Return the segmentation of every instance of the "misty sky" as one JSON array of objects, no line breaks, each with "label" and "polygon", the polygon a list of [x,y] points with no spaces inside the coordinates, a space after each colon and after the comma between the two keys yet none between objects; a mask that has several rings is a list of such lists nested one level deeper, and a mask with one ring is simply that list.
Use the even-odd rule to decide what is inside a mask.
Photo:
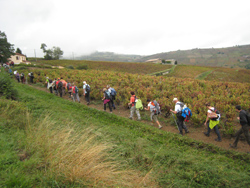
[{"label": "misty sky", "polygon": [[228,47],[238,45],[250,44],[250,0],[244,0],[155,0],[67,0],[0,0],[0,30],[6,34],[9,42],[14,45],[15,48],[19,47],[23,53],[30,57],[34,57],[34,49],[38,58],[43,56],[42,50],[40,50],[41,43],[45,43],[48,49],[58,45],[64,52],[64,57],[78,56],[96,51],[106,51],[124,54],[128,54],[149,55],[157,53],[198,48],[211,48]]}]

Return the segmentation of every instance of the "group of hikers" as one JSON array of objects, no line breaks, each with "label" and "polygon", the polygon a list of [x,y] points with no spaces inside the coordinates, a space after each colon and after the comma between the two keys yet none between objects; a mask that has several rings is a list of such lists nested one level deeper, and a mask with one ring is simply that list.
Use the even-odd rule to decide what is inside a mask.
[{"label": "group of hikers", "polygon": [[[143,107],[141,100],[137,98],[134,91],[130,91],[130,100],[128,104],[130,108],[130,114],[129,119],[133,119],[135,112],[137,116],[137,120],[141,121],[140,110],[150,111],[150,115],[151,125],[153,125],[154,120],[157,124],[159,129],[163,128],[158,119],[158,115],[161,114],[161,109],[159,104],[156,100],[152,99],[147,99],[147,106]],[[59,94],[61,98],[63,94],[66,95],[66,88],[70,98],[75,102],[77,100],[80,104],[79,90],[74,81],[72,84],[62,78],[58,78],[53,80],[46,77],[45,83],[47,88],[52,93]],[[173,102],[175,105],[174,110],[169,108],[169,113],[172,113],[180,135],[183,135],[183,132],[188,133],[190,132],[184,122],[189,120],[192,115],[191,111],[184,103],[179,101],[178,98],[174,98]],[[212,128],[218,137],[214,141],[221,142],[222,140],[218,126],[220,121],[221,116],[219,111],[208,102],[205,105],[207,109],[207,116],[204,124],[207,128],[207,131],[203,134],[209,138]],[[247,142],[250,147],[250,137],[249,133],[250,123],[250,115],[248,111],[242,109],[240,105],[237,105],[235,108],[239,115],[237,118],[239,121],[242,128],[235,133],[236,138],[233,144],[229,144],[231,148],[236,148],[241,134],[244,134]],[[115,108],[116,109],[114,100],[115,101],[117,93],[116,90],[109,85],[108,85],[102,89],[103,95],[103,109],[105,112],[108,104],[108,107],[111,114]],[[90,103],[90,85],[85,81],[83,81],[83,94],[88,106]],[[13,72],[18,82],[25,83],[25,77],[23,73],[20,74],[16,71]],[[33,83],[34,75],[32,72],[27,75],[30,77],[30,83]]]}]

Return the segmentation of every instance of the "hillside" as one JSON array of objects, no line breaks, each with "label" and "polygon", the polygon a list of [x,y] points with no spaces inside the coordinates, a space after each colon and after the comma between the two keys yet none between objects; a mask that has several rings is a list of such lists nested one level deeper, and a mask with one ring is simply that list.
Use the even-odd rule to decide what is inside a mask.
[{"label": "hillside", "polygon": [[107,61],[124,62],[135,62],[142,58],[144,56],[136,55],[118,54],[111,52],[98,52],[98,51],[89,55],[85,55],[75,58],[78,60],[83,60],[100,61]]},{"label": "hillside", "polygon": [[[142,122],[130,120],[126,118],[94,109],[82,104],[72,102],[43,91],[38,90],[28,85],[15,82],[13,86],[18,91],[19,101],[0,99],[1,118],[0,127],[0,148],[1,154],[0,187],[151,187],[249,187],[249,155],[231,150],[225,150],[214,145],[208,144],[175,134],[157,129]],[[91,137],[92,141],[87,138]],[[85,134],[85,137],[80,136]]]},{"label": "hillside", "polygon": [[140,62],[144,62],[150,59],[154,59],[158,58],[163,59],[173,59],[177,60],[178,64],[192,65],[207,66],[227,67],[230,68],[245,68],[246,66],[250,67],[250,45],[242,45],[244,46],[239,46],[224,48],[197,49],[199,48],[188,50],[181,50],[163,53],[156,54],[144,57],[139,60]]}]

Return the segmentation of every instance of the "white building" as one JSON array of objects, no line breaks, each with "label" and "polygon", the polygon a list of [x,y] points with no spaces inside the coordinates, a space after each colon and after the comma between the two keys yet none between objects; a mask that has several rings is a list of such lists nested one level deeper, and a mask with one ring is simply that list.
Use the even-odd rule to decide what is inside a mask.
[{"label": "white building", "polygon": [[13,55],[9,58],[9,62],[12,62],[13,60],[14,64],[26,63],[24,64],[29,64],[31,63],[26,60],[26,56],[18,53],[15,53],[15,55]]}]

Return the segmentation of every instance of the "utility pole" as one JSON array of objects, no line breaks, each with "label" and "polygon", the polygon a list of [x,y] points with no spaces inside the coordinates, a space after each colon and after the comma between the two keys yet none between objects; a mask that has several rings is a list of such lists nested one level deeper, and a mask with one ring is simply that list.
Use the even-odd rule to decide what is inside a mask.
[{"label": "utility pole", "polygon": [[34,52],[36,61],[37,62],[36,54],[36,50],[34,48]]}]

